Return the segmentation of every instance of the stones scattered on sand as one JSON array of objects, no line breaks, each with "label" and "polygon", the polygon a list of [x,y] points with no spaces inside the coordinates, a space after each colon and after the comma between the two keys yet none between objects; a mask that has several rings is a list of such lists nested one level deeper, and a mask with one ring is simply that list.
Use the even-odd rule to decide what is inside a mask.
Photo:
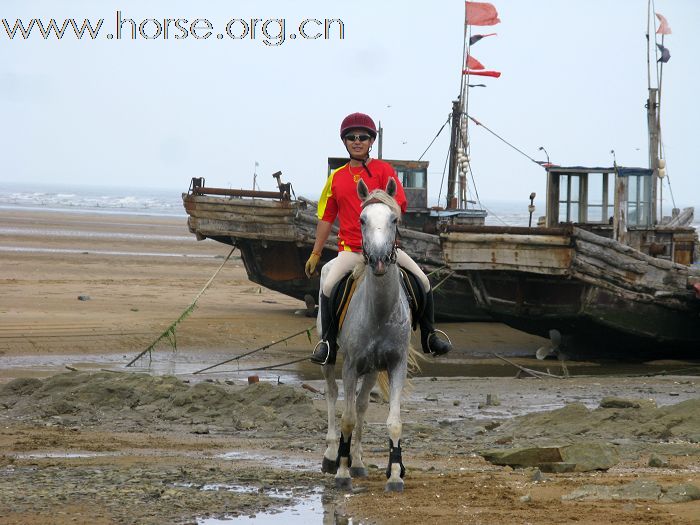
[{"label": "stones scattered on sand", "polygon": [[682,484],[676,485],[665,490],[660,500],[663,502],[682,503],[691,501],[700,500],[700,488],[691,484],[686,483]]},{"label": "stones scattered on sand", "polygon": [[528,469],[528,476],[530,481],[535,482],[541,482],[545,480],[545,476],[539,468],[535,467],[535,468]]},{"label": "stones scattered on sand", "polygon": [[301,386],[301,388],[317,394],[321,392],[320,390],[307,383],[302,383]]},{"label": "stones scattered on sand", "polygon": [[539,447],[485,450],[479,453],[492,464],[523,468],[528,467],[536,467],[542,472],[562,473],[567,472],[586,472],[596,470],[607,470],[619,462],[619,456],[615,447],[609,444],[593,443],[578,443],[559,447]]},{"label": "stones scattered on sand", "polygon": [[664,468],[669,467],[669,462],[667,458],[656,454],[652,454],[648,462],[648,467],[660,468]]},{"label": "stones scattered on sand", "polygon": [[624,485],[586,485],[566,495],[562,496],[562,500],[567,501],[581,500],[586,501],[613,500],[634,500],[657,501],[663,503],[682,503],[700,499],[700,489],[693,484],[680,484],[665,488],[655,481],[645,480],[637,480]]},{"label": "stones scattered on sand", "polygon": [[80,301],[87,301],[91,300],[91,297],[88,295],[80,295],[76,298]]},{"label": "stones scattered on sand", "polygon": [[480,410],[488,407],[500,406],[501,403],[496,394],[487,394],[486,396],[486,400],[484,403],[480,403],[479,402],[478,407]]},{"label": "stones scattered on sand", "polygon": [[656,404],[652,400],[633,399],[629,399],[617,397],[604,397],[601,401],[599,405],[600,408],[606,408],[610,409],[612,408],[625,409],[629,408],[638,409],[642,407],[649,408],[656,408]]}]

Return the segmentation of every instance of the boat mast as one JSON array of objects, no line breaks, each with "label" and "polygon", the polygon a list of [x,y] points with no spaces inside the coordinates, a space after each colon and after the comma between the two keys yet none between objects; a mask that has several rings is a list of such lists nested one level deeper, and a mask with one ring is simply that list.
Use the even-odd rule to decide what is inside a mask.
[{"label": "boat mast", "polygon": [[[659,151],[660,133],[659,110],[660,100],[658,87],[652,87],[651,76],[651,62],[650,58],[651,52],[652,24],[651,25],[652,11],[652,2],[649,0],[647,11],[647,53],[648,85],[648,97],[646,105],[647,112],[649,160],[649,169],[653,170],[652,178],[651,197],[651,221],[652,225],[657,225],[657,192],[659,189]],[[654,49],[656,49],[656,42],[654,42]],[[653,36],[655,40],[655,32]]]},{"label": "boat mast", "polygon": [[654,226],[657,222],[657,214],[656,210],[657,200],[657,192],[659,168],[659,132],[658,109],[659,105],[658,100],[658,88],[650,88],[647,103],[648,135],[649,133],[649,169],[653,170],[651,193],[651,221]]},{"label": "boat mast", "polygon": [[446,209],[457,209],[457,200],[455,197],[455,188],[458,169],[458,150],[460,123],[462,111],[460,100],[453,101],[451,123],[451,137],[449,153],[450,159],[449,164]]},{"label": "boat mast", "polygon": [[[463,73],[466,63],[466,58],[469,52],[469,31],[468,26],[465,22],[463,41],[463,53],[460,68],[460,94],[457,100],[453,100],[451,122],[451,136],[449,154],[449,162],[446,209],[466,209],[466,172],[468,164],[467,149],[467,136],[466,105],[468,94],[468,76]],[[459,197],[455,196],[456,186],[459,192]]]}]

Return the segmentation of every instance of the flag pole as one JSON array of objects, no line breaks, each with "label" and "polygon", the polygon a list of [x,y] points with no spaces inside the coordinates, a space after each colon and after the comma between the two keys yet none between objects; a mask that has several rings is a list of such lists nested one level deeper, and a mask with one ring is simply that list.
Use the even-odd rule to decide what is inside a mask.
[{"label": "flag pole", "polygon": [[647,17],[647,29],[646,33],[647,47],[647,62],[648,84],[648,89],[651,89],[651,83],[650,60],[650,32],[651,4],[651,0],[648,0]]}]

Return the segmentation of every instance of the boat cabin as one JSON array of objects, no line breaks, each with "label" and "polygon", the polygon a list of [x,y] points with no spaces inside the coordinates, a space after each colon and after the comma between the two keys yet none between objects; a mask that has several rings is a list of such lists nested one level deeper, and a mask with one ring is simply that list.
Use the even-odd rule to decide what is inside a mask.
[{"label": "boat cabin", "polygon": [[551,166],[547,169],[547,199],[544,226],[553,227],[571,223],[604,237],[611,238],[649,255],[688,265],[692,264],[696,259],[697,234],[690,224],[693,212],[686,213],[686,220],[682,220],[675,209],[673,217],[658,220],[653,197],[654,171],[650,169],[620,167],[567,167]]}]

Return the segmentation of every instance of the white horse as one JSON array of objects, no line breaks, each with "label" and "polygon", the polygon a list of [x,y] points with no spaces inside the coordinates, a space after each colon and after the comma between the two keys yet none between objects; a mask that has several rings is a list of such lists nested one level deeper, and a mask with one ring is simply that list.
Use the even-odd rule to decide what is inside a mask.
[{"label": "white horse", "polygon": [[[367,477],[367,470],[363,462],[361,442],[365,414],[368,407],[370,393],[381,371],[387,371],[389,387],[389,413],[387,421],[390,440],[389,462],[386,472],[387,479],[386,491],[402,491],[405,470],[402,463],[400,442],[402,433],[400,403],[411,351],[410,343],[411,321],[408,301],[402,288],[400,272],[396,262],[395,246],[400,209],[393,198],[396,191],[396,183],[391,177],[385,191],[377,190],[370,193],[362,180],[358,185],[358,194],[363,202],[360,219],[366,268],[349,305],[343,326],[338,336],[339,348],[344,352],[343,381],[345,404],[341,420],[341,440],[337,434],[335,409],[338,393],[334,363],[324,365],[323,371],[327,384],[326,397],[328,412],[327,448],[324,454],[322,472],[335,473],[336,488],[347,490],[352,488],[351,477]],[[326,264],[321,274],[322,282],[328,269]],[[358,393],[357,387],[360,377],[362,382]],[[318,329],[321,334],[319,315]]]}]

